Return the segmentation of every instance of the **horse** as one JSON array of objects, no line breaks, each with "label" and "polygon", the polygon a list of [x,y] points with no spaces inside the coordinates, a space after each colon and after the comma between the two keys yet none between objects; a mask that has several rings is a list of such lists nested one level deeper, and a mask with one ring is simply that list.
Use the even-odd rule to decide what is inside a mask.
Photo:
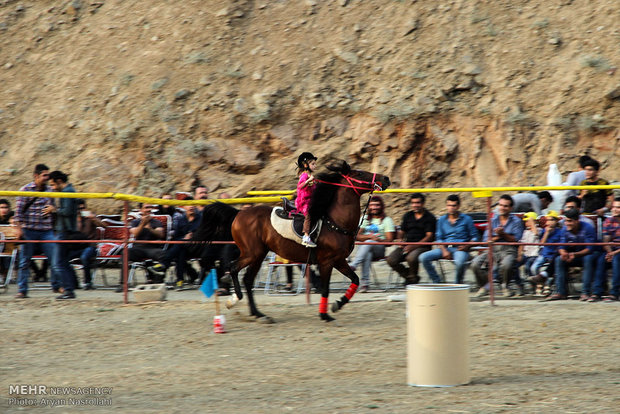
[{"label": "horse", "polygon": [[316,241],[317,247],[310,249],[277,233],[271,224],[272,207],[264,205],[256,205],[240,210],[223,203],[210,204],[203,209],[201,225],[194,235],[194,240],[201,241],[225,240],[231,237],[240,249],[240,256],[230,268],[236,297],[240,300],[243,296],[237,274],[243,269],[247,268],[243,281],[246,291],[251,316],[264,323],[273,323],[273,319],[268,317],[258,310],[253,295],[253,289],[255,278],[268,252],[272,251],[284,258],[294,262],[305,262],[318,265],[320,276],[320,287],[321,297],[319,307],[319,315],[321,320],[328,322],[336,319],[328,314],[328,302],[330,278],[334,268],[350,279],[351,283],[344,295],[331,306],[332,313],[338,312],[353,296],[359,287],[359,278],[347,263],[347,258],[353,250],[360,220],[360,200],[362,194],[385,189],[391,184],[387,176],[353,169],[342,159],[327,166],[328,171],[315,175],[316,187],[312,196],[309,212],[313,224],[320,219],[324,222]]}]

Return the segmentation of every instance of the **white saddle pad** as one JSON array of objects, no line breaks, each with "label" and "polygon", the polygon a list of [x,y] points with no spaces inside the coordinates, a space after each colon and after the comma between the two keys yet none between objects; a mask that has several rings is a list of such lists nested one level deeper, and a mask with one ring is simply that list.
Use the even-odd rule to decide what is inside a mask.
[{"label": "white saddle pad", "polygon": [[[301,244],[301,236],[297,235],[293,228],[293,220],[280,218],[276,213],[277,210],[282,210],[282,207],[273,207],[270,219],[272,227],[283,237],[291,240]],[[317,234],[320,234],[322,224],[322,220],[319,220],[317,230]]]}]

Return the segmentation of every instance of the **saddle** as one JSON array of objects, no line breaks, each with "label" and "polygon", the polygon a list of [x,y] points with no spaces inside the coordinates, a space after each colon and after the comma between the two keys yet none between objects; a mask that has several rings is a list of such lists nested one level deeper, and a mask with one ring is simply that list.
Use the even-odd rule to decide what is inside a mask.
[{"label": "saddle", "polygon": [[[304,215],[297,213],[292,205],[293,209],[285,210],[285,207],[277,207],[273,208],[270,220],[273,227],[282,237],[292,240],[300,244],[303,234],[303,229]],[[309,235],[312,240],[316,242],[322,226],[322,220],[320,220],[312,226]],[[289,200],[283,197],[286,201],[287,207],[291,207]]]}]

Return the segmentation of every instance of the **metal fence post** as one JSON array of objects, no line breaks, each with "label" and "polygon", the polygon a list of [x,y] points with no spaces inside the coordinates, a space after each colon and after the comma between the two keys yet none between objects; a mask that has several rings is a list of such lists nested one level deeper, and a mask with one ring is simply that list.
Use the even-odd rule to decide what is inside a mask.
[{"label": "metal fence post", "polygon": [[487,199],[487,222],[488,240],[487,238],[488,246],[487,260],[488,262],[488,280],[489,286],[490,302],[493,307],[495,305],[494,300],[494,294],[493,269],[493,253],[492,230],[491,208],[492,202],[492,198],[490,195]]}]

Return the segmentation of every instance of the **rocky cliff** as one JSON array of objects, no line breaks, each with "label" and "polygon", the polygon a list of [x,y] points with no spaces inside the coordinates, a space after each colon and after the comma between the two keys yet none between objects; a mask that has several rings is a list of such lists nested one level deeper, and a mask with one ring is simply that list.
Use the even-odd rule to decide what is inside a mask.
[{"label": "rocky cliff", "polygon": [[0,0],[0,174],[4,189],[16,189],[29,180],[34,163],[42,162],[67,172],[80,191],[116,191],[158,196],[162,191],[187,190],[195,179],[207,184],[215,195],[224,191],[240,196],[250,189],[292,189],[296,180],[293,161],[301,150],[315,152],[322,163],[339,156],[355,166],[390,174],[396,187],[418,187],[546,184],[547,165],[557,163],[563,173],[574,169],[576,156],[587,152],[602,162],[604,177],[618,179],[620,144],[620,49],[620,3],[615,0],[396,1],[382,0],[294,1],[126,0],[22,1]]}]

